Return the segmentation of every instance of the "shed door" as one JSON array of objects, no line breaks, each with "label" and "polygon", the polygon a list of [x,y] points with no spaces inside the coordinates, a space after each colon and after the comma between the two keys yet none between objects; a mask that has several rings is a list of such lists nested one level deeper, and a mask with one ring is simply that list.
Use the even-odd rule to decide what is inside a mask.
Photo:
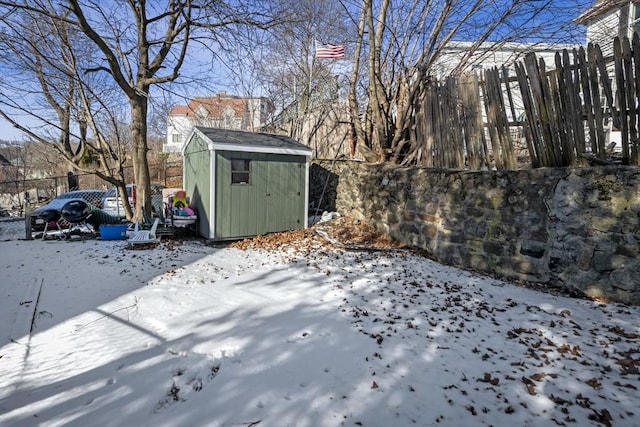
[{"label": "shed door", "polygon": [[261,229],[267,232],[283,231],[304,227],[304,199],[305,163],[286,161],[278,161],[269,161],[266,165],[266,177],[265,200],[266,212],[262,218],[265,222]]},{"label": "shed door", "polygon": [[[306,207],[304,204],[305,166],[306,159],[302,156],[290,156],[255,153],[227,152],[218,152],[216,158],[216,188],[215,201],[216,205],[215,238],[220,239],[238,238],[280,231],[284,231],[303,227]],[[243,182],[243,172],[234,171],[232,166],[235,162],[236,170],[243,159],[249,161],[249,182]]]}]

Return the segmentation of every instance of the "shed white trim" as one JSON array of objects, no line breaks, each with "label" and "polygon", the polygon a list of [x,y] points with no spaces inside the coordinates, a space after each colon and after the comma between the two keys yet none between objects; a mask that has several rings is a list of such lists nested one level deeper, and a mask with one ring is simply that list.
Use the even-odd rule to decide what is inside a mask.
[{"label": "shed white trim", "polygon": [[288,147],[274,147],[255,145],[250,145],[239,143],[232,143],[234,144],[216,142],[197,128],[194,127],[187,141],[187,144],[193,137],[195,133],[204,140],[207,144],[209,151],[229,151],[248,152],[272,154],[298,155],[310,157],[313,153],[312,149],[305,147],[296,148]]}]

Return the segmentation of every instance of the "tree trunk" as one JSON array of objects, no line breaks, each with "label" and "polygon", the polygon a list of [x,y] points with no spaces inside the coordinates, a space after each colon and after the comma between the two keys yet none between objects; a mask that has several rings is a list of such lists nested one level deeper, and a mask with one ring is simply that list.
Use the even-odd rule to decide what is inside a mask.
[{"label": "tree trunk", "polygon": [[384,84],[382,81],[381,52],[385,27],[382,23],[386,22],[386,13],[391,0],[383,0],[375,24],[372,9],[368,9],[367,25],[370,36],[369,63],[369,97],[372,110],[372,115],[374,122],[374,137],[372,141],[374,148],[378,153],[379,161],[383,162],[387,160],[388,155],[390,132],[390,122],[392,119],[389,113],[389,104]]},{"label": "tree trunk", "polygon": [[148,151],[147,136],[147,115],[148,103],[147,90],[137,92],[135,96],[130,100],[131,112],[131,128],[134,181],[136,185],[136,203],[132,220],[142,222],[146,219],[150,219],[152,211],[151,196],[150,192],[151,186],[147,155]]},{"label": "tree trunk", "polygon": [[[357,89],[362,48],[365,29],[365,23],[366,11],[370,4],[370,0],[365,0],[364,5],[361,11],[357,29],[357,37],[352,74],[350,80],[348,99],[350,112],[350,124],[351,135],[353,139],[351,146],[352,155],[356,153],[356,148],[360,145],[369,146],[369,141],[364,130],[364,124],[361,118],[360,109],[357,98]],[[367,115],[363,113],[362,116],[364,117]]]}]

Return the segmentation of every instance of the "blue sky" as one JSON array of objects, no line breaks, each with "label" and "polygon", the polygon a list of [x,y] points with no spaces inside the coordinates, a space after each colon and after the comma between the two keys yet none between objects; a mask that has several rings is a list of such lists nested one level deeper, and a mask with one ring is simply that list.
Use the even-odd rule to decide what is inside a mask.
[{"label": "blue sky", "polygon": [[[585,43],[585,28],[579,25],[575,25],[570,22],[587,9],[593,2],[592,0],[550,0],[550,7],[553,9],[548,12],[544,12],[534,17],[534,24],[540,24],[542,28],[549,32],[556,30],[568,30],[573,38],[572,42],[581,43]],[[7,122],[0,117],[0,140],[19,140],[23,139],[22,134],[14,128]],[[546,3],[547,0],[532,1],[531,4],[539,4]],[[557,40],[564,42],[567,40]]]}]

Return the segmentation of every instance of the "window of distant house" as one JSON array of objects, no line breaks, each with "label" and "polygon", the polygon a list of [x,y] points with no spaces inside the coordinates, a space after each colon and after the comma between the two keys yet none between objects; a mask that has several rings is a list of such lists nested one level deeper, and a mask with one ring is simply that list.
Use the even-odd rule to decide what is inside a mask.
[{"label": "window of distant house", "polygon": [[208,117],[209,113],[207,109],[204,106],[200,105],[196,110],[195,112],[199,119],[204,119]]},{"label": "window of distant house", "polygon": [[248,159],[231,159],[231,184],[243,184],[247,185],[250,184],[250,177],[251,161]]},{"label": "window of distant house", "polygon": [[172,142],[175,143],[181,143],[182,141],[182,135],[180,134],[173,134],[172,137]]},{"label": "window of distant house", "polygon": [[228,129],[232,129],[235,115],[235,111],[231,108],[227,106],[228,107],[225,107],[222,114],[223,114],[223,128]]}]

